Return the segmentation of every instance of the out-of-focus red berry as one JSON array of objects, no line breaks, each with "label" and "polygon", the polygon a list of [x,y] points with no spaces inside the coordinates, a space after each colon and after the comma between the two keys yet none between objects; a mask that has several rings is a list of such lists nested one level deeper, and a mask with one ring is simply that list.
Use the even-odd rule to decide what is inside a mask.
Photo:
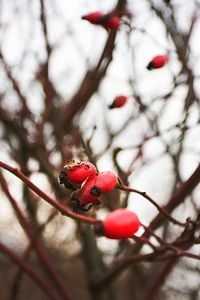
[{"label": "out-of-focus red berry", "polygon": [[110,106],[109,104],[109,108],[111,109],[123,107],[126,103],[128,99],[127,96],[121,95],[119,96],[117,96],[114,100]]},{"label": "out-of-focus red berry", "polygon": [[135,213],[124,208],[120,208],[108,214],[104,220],[100,221],[95,224],[94,229],[97,234],[100,234],[105,236],[111,239],[122,239],[131,238],[138,230],[140,226],[140,222],[136,214]]},{"label": "out-of-focus red berry", "polygon": [[167,55],[158,55],[154,57],[147,66],[147,69],[150,70],[161,68],[168,62],[169,58],[169,56]]},{"label": "out-of-focus red berry", "polygon": [[121,19],[117,16],[113,16],[109,18],[108,19],[106,23],[105,21],[105,26],[107,29],[114,30],[118,29],[121,24]]},{"label": "out-of-focus red berry", "polygon": [[97,11],[98,12],[93,12],[83,16],[82,17],[83,20],[87,20],[89,22],[93,24],[99,24],[99,22],[100,18],[104,16],[105,15],[101,12]]}]

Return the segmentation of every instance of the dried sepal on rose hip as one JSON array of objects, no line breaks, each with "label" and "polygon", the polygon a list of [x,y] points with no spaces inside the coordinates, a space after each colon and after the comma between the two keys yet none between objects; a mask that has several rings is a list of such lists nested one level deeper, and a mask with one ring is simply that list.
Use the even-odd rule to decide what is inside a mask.
[{"label": "dried sepal on rose hip", "polygon": [[165,54],[163,55],[158,55],[153,58],[149,63],[146,68],[149,70],[157,69],[161,68],[165,65],[166,65],[169,59],[169,56]]},{"label": "dried sepal on rose hip", "polygon": [[95,177],[90,179],[88,179],[81,188],[78,193],[79,201],[82,207],[83,206],[84,206],[91,203],[95,203],[95,202],[99,201],[99,198],[101,194],[99,190],[97,189],[93,190],[93,188],[95,185],[95,181],[96,177]]},{"label": "dried sepal on rose hip", "polygon": [[109,213],[103,221],[98,221],[98,222],[94,224],[94,230],[96,234],[104,236],[111,239],[122,239],[131,238],[138,230],[140,226],[140,222],[139,219],[135,213],[124,208],[120,208],[116,210]]},{"label": "dried sepal on rose hip", "polygon": [[59,180],[60,184],[65,184],[63,185],[67,188],[73,189],[73,190],[77,189],[77,185],[81,185],[86,179],[90,177],[94,177],[96,174],[96,168],[92,163],[83,161],[79,161],[71,160],[73,161],[68,161],[65,165],[62,172],[61,172],[59,176]]},{"label": "dried sepal on rose hip", "polygon": [[95,177],[90,178],[90,176],[83,184],[80,189],[77,190],[71,194],[71,206],[74,211],[87,211],[91,209],[93,207],[99,206],[101,203],[99,199],[100,199],[100,191],[95,189],[95,190],[92,191],[93,186],[94,188]]},{"label": "dried sepal on rose hip", "polygon": [[101,195],[95,195],[91,193],[91,188],[93,187],[94,183],[94,178],[89,178],[83,185],[81,188],[72,193],[71,198],[71,206],[74,211],[87,211],[91,209],[93,207],[100,205],[99,196]]}]

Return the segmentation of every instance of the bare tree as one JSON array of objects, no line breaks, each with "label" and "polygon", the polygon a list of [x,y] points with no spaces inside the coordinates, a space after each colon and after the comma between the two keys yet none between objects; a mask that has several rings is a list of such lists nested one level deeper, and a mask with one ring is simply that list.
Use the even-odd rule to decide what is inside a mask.
[{"label": "bare tree", "polygon": [[[29,299],[122,299],[199,299],[199,244],[200,212],[199,208],[200,156],[199,134],[200,130],[199,81],[199,45],[198,41],[199,19],[199,2],[194,0],[187,4],[180,1],[128,1],[124,0],[96,3],[76,1],[67,4],[59,0],[17,1],[0,0],[0,102],[1,168],[0,177],[2,208],[10,203],[9,214],[1,217],[0,261],[1,265],[0,284],[3,299],[25,299],[29,293]],[[73,159],[88,161],[94,164],[99,171],[111,170],[118,176],[119,186],[101,197],[101,206],[92,206],[88,212],[74,211],[71,207],[72,197],[71,190],[59,185],[58,177],[66,162]],[[101,216],[120,207],[134,209],[141,220],[141,231],[129,239],[115,241],[95,235],[94,229]],[[163,68],[150,71],[145,68],[156,54],[165,54],[170,60]],[[103,15],[95,25],[82,19],[81,15],[100,10]],[[110,110],[109,106],[118,95],[125,95],[127,105]],[[121,20],[119,28],[109,28],[106,22],[113,16]],[[19,233],[20,241],[14,240],[15,228]],[[9,241],[10,231],[13,240]]]}]

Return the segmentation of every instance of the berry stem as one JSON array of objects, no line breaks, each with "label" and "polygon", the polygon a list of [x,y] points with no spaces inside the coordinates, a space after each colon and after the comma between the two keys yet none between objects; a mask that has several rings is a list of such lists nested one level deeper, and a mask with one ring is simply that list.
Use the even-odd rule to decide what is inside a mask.
[{"label": "berry stem", "polygon": [[123,184],[123,183],[120,178],[119,180],[119,184],[115,187],[117,188],[124,191],[137,193],[146,199],[154,205],[158,210],[161,213],[166,217],[173,223],[182,227],[185,227],[185,223],[183,223],[173,218],[164,208],[157,204],[157,202],[150,197],[146,192],[140,191],[136,189],[131,188]]}]

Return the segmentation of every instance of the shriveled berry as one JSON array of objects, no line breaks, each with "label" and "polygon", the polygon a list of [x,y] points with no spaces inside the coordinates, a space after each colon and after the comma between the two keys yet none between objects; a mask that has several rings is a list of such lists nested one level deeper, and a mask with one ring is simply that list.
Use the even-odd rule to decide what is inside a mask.
[{"label": "shriveled berry", "polygon": [[128,99],[126,96],[122,95],[118,96],[114,99],[114,100],[110,106],[109,104],[109,108],[111,109],[123,107],[126,103]]},{"label": "shriveled berry", "polygon": [[80,162],[70,161],[64,166],[64,170],[61,173],[59,177],[60,184],[64,184],[67,188],[69,184],[82,184],[88,177],[95,176],[96,174],[96,169],[94,165],[92,163],[88,162],[83,162],[85,161]]},{"label": "shriveled berry", "polygon": [[154,57],[147,66],[147,69],[150,70],[161,68],[168,62],[169,58],[169,56],[167,55],[158,55]]},{"label": "shriveled berry", "polygon": [[120,208],[112,212],[107,215],[104,221],[100,221],[98,222],[94,225],[94,229],[97,235],[98,234],[103,235],[111,239],[124,239],[132,237],[138,230],[140,226],[140,222],[136,214],[135,213],[124,208]]}]

